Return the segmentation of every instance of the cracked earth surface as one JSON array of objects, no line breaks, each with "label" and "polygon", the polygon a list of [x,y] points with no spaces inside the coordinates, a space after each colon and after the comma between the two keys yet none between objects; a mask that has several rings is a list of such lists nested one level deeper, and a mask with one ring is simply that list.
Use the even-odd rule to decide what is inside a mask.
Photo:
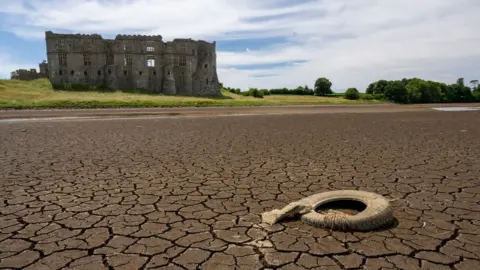
[{"label": "cracked earth surface", "polygon": [[[99,121],[45,122],[0,124],[0,268],[45,269],[261,269],[480,269],[480,113],[407,112],[393,113],[258,116]],[[398,224],[388,229],[366,233],[333,232],[304,225],[297,221],[288,221],[269,227],[260,224],[262,212],[282,207],[291,202],[316,193],[337,189],[360,189],[379,193],[392,200]]]}]

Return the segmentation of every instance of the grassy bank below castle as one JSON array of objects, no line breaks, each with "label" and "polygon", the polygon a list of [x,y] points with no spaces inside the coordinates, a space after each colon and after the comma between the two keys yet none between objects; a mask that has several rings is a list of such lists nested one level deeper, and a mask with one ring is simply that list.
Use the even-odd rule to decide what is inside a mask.
[{"label": "grassy bank below castle", "polygon": [[[88,91],[55,91],[50,83],[46,78],[32,81],[0,80],[0,109],[20,109],[43,108],[96,108],[119,107],[194,107],[217,106],[251,106],[274,105],[304,105],[327,104],[355,104],[368,103],[364,101],[347,100],[341,97],[327,97],[305,96],[281,95],[274,95],[266,96],[262,99],[242,96],[224,91],[222,96],[213,98],[170,96],[147,94],[134,91],[125,92],[117,91],[102,92]],[[369,103],[379,103],[379,101],[369,101]]]}]

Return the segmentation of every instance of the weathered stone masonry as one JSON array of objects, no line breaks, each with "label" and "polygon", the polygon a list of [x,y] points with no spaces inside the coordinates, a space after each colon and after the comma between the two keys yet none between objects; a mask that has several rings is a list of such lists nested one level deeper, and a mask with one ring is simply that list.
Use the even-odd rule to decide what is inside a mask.
[{"label": "weathered stone masonry", "polygon": [[47,30],[46,35],[46,42],[48,65],[48,77],[53,85],[93,85],[115,89],[141,89],[153,93],[162,93],[172,95],[216,96],[221,94],[216,68],[216,42],[211,43],[189,39],[175,39],[171,42],[163,42],[162,36],[117,35],[114,40],[104,39],[99,35],[67,34],[58,34]]},{"label": "weathered stone masonry", "polygon": [[19,69],[12,72],[11,73],[11,79],[22,80],[28,81],[29,80],[33,80],[41,78],[47,78],[48,76],[48,65],[45,60],[43,62],[39,64],[39,71],[38,73],[36,69],[29,69],[31,70],[23,69]]}]

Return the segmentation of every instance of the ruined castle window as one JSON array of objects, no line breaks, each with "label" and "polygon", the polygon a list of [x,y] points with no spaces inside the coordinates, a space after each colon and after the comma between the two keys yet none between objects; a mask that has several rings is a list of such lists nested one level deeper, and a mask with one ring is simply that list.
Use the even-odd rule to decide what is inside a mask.
[{"label": "ruined castle window", "polygon": [[124,71],[124,75],[126,76],[127,75],[127,71]]},{"label": "ruined castle window", "polygon": [[180,43],[178,43],[177,46],[178,52],[186,52],[186,43],[182,42]]},{"label": "ruined castle window", "polygon": [[148,56],[147,59],[147,67],[155,67],[155,57],[153,56]]},{"label": "ruined castle window", "polygon": [[111,74],[111,70],[109,68],[108,73],[109,74]]},{"label": "ruined castle window", "polygon": [[143,73],[142,71],[139,71],[139,72],[140,77]]},{"label": "ruined castle window", "polygon": [[151,52],[155,51],[155,47],[152,45],[147,45],[146,50],[147,52]]},{"label": "ruined castle window", "polygon": [[65,45],[65,39],[61,38],[63,39],[60,39],[58,43],[58,47],[63,49]]},{"label": "ruined castle window", "polygon": [[63,75],[63,71],[61,70],[59,70],[59,75]]},{"label": "ruined castle window", "polygon": [[67,55],[64,53],[60,54],[59,55],[59,65],[62,66],[67,66]]},{"label": "ruined castle window", "polygon": [[195,54],[195,49],[192,49],[192,54]]},{"label": "ruined castle window", "polygon": [[168,69],[167,75],[170,75],[171,73],[170,69],[169,71]]},{"label": "ruined castle window", "polygon": [[101,76],[101,71],[100,70],[97,72],[98,76]]},{"label": "ruined castle window", "polygon": [[107,53],[106,60],[106,65],[114,65],[114,55],[111,53]]},{"label": "ruined castle window", "polygon": [[84,75],[87,76],[88,75],[87,71],[84,71]]},{"label": "ruined castle window", "polygon": [[183,67],[187,66],[186,61],[186,56],[180,56],[179,59],[179,66]]},{"label": "ruined castle window", "polygon": [[209,81],[207,77],[206,79],[206,83],[207,85]]},{"label": "ruined castle window", "polygon": [[126,55],[125,56],[125,66],[131,66],[133,65],[132,56],[133,55],[128,54]]},{"label": "ruined castle window", "polygon": [[93,40],[91,39],[83,39],[82,42],[83,45],[88,45],[93,43]]},{"label": "ruined castle window", "polygon": [[91,61],[91,55],[89,53],[85,53],[83,54],[84,66],[90,66],[92,62]]},{"label": "ruined castle window", "polygon": [[156,76],[156,71],[155,72],[154,70],[153,75]]},{"label": "ruined castle window", "polygon": [[204,68],[208,68],[208,63],[206,63],[205,65],[204,63]]},{"label": "ruined castle window", "polygon": [[74,71],[72,69],[70,73],[73,77],[74,74]]},{"label": "ruined castle window", "polygon": [[128,44],[124,44],[124,51],[129,52],[132,50],[131,46]]}]

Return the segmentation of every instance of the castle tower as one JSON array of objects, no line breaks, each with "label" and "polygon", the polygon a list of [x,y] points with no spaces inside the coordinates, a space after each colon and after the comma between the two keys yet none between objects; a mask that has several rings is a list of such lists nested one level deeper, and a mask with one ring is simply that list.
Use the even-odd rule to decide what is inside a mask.
[{"label": "castle tower", "polygon": [[170,43],[166,43],[167,47],[165,48],[164,55],[165,63],[164,67],[163,86],[163,93],[167,95],[175,95],[176,93],[175,77],[174,77],[173,52],[172,44]]},{"label": "castle tower", "polygon": [[43,62],[39,64],[39,72],[41,77],[48,77],[48,65],[46,61],[44,60],[45,61],[41,61]]},{"label": "castle tower", "polygon": [[198,54],[197,58],[198,60],[196,70],[193,76],[193,80],[195,94],[201,96],[217,96],[221,95],[221,90],[219,86],[218,76],[216,70],[216,42],[210,43],[203,41],[198,41]]}]

